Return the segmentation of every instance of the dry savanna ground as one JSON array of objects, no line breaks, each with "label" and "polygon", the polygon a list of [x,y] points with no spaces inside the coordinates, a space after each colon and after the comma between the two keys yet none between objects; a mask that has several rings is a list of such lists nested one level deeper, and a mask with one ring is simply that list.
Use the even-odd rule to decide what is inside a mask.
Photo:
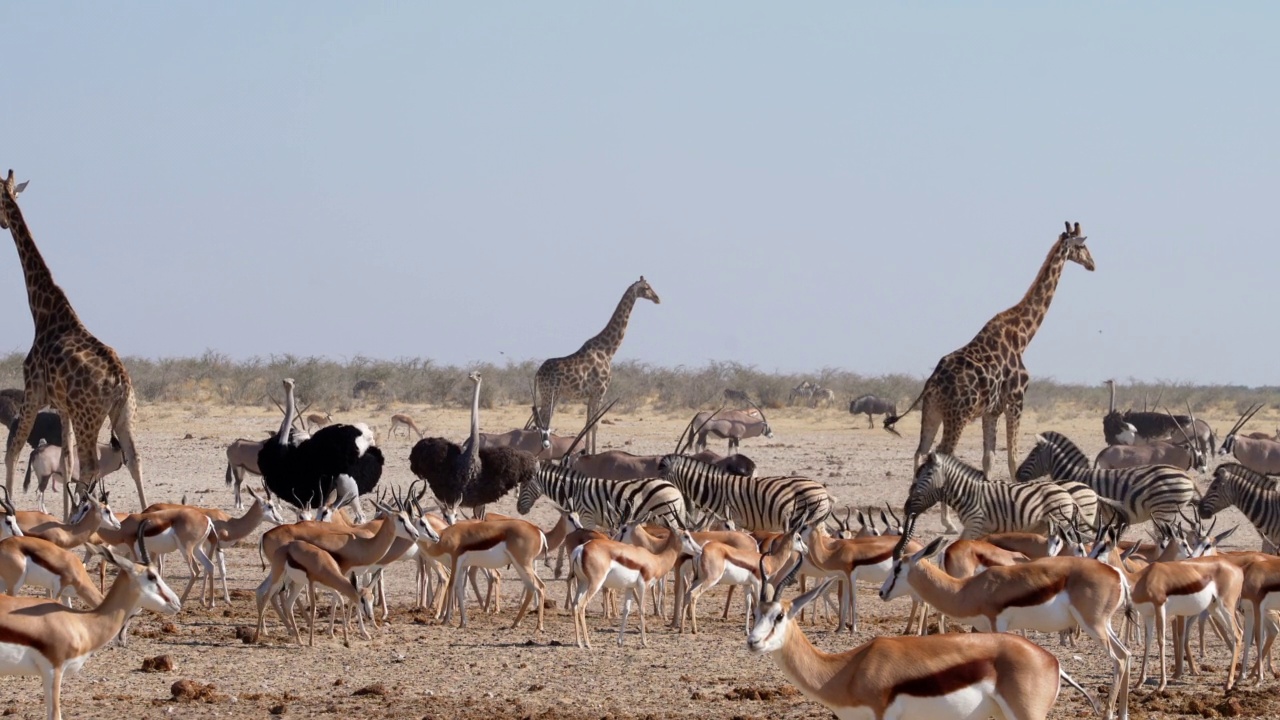
[{"label": "dry savanna ground", "polygon": [[[562,608],[547,610],[546,633],[536,633],[529,621],[516,631],[508,628],[519,588],[509,572],[500,616],[487,616],[473,608],[468,628],[446,627],[412,609],[413,568],[400,566],[389,571],[393,615],[369,643],[354,637],[349,648],[321,633],[314,648],[292,646],[272,614],[265,643],[244,642],[241,629],[255,622],[252,591],[263,577],[254,543],[244,542],[228,551],[233,603],[208,609],[190,601],[178,617],[140,616],[128,647],[105,647],[65,684],[64,703],[70,717],[191,718],[330,714],[355,718],[473,717],[477,718],[568,717],[822,718],[831,714],[796,693],[770,659],[746,653],[740,599],[726,622],[718,618],[724,590],[715,590],[702,605],[702,635],[676,635],[654,619],[647,649],[640,646],[634,623],[621,649],[614,643],[617,625],[591,612],[595,651],[574,648],[571,618]],[[748,440],[742,446],[764,473],[801,473],[825,482],[840,505],[901,505],[906,493],[919,416],[914,413],[900,424],[901,439],[838,410],[771,411],[776,438]],[[231,494],[223,484],[224,446],[235,437],[262,437],[261,431],[278,425],[278,416],[237,408],[160,404],[142,408],[139,444],[151,498],[230,508]],[[1211,638],[1206,676],[1173,682],[1164,694],[1137,687],[1131,700],[1132,717],[1275,715],[1280,706],[1270,693],[1247,688],[1228,697],[1221,691],[1227,657],[1220,642]],[[668,452],[687,418],[641,410],[605,420],[599,444],[640,453]],[[905,600],[884,604],[869,585],[860,589],[861,632],[837,635],[821,623],[806,630],[817,645],[829,650],[849,649],[875,635],[899,633],[909,608]],[[1025,420],[1020,441],[1024,452],[1038,429],[1065,431],[1093,454],[1101,448],[1100,412],[1071,410]],[[1098,691],[1109,682],[1110,666],[1093,646],[1060,649],[1056,638],[1040,638],[1078,680]],[[355,411],[334,419],[386,424],[390,412],[410,411],[428,433],[459,437],[467,425],[464,411],[395,407],[376,416]],[[24,718],[43,717],[41,687],[37,678],[12,678],[0,692],[0,714]],[[405,487],[412,478],[407,460],[412,441],[401,437],[381,440],[388,462],[383,483]],[[136,500],[125,472],[109,478],[115,509],[137,510]],[[484,413],[483,429],[502,430],[522,424],[525,416],[515,407]],[[1089,717],[1088,707],[1073,691],[1063,691],[1052,717]],[[1242,524],[1230,546],[1257,548],[1257,533],[1232,509],[1218,525]],[[975,464],[980,459],[978,427],[969,427],[960,454]],[[529,519],[550,528],[555,513],[542,499]],[[169,655],[171,671],[142,672],[144,659]],[[171,561],[167,567],[170,584],[181,589],[187,573]],[[935,512],[920,522],[922,538],[941,529]],[[1209,419],[1223,431],[1233,420],[1224,413]],[[581,410],[571,408],[560,424],[580,422]],[[564,598],[563,582],[549,584],[555,601]],[[514,495],[495,509],[514,514]],[[29,507],[33,498],[19,495],[18,507]],[[1260,427],[1273,427],[1272,418],[1259,418]],[[552,580],[552,571],[540,566],[543,579]],[[172,686],[185,681],[177,699]]]}]

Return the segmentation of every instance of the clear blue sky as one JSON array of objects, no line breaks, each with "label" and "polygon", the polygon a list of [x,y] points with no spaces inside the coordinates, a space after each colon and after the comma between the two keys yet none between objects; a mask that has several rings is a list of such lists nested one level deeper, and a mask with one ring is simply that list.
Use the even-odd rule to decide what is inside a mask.
[{"label": "clear blue sky", "polygon": [[[1110,377],[1276,385],[1277,190],[1280,186],[1279,6],[1267,3],[326,3],[48,3],[0,6],[5,56],[0,166],[33,180],[22,207],[53,270],[90,328],[124,355],[195,355],[210,347],[233,355],[424,356],[451,363],[564,356],[602,327],[623,289],[643,273],[664,302],[638,306],[620,356],[669,366],[728,359],[784,371],[838,366],[866,373],[925,373],[1025,291],[1066,218],[1083,223],[1098,270],[1068,267],[1048,318],[1025,358],[1033,375],[1091,383]],[[0,349],[27,350],[31,329],[17,256],[0,247]]]}]

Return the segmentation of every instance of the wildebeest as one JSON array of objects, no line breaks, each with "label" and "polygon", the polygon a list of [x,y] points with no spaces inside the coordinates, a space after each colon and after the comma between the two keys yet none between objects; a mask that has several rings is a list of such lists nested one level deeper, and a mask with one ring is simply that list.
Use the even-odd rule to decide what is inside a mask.
[{"label": "wildebeest", "polygon": [[369,379],[362,379],[355,383],[353,387],[352,394],[353,399],[363,399],[375,397],[380,397],[386,395],[386,381]]},{"label": "wildebeest", "polygon": [[873,414],[896,414],[896,404],[889,400],[881,398],[871,394],[865,394],[850,401],[849,412],[853,414],[866,414],[870,428],[874,427]]},{"label": "wildebeest", "polygon": [[749,395],[746,391],[733,389],[725,388],[722,393],[726,403],[736,403],[742,405],[748,405],[752,402]]}]

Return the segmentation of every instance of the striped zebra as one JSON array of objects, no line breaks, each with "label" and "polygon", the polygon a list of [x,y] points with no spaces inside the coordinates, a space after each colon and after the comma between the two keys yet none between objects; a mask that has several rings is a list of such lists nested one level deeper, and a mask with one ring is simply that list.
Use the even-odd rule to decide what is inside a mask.
[{"label": "striped zebra", "polygon": [[1249,519],[1263,539],[1263,552],[1272,552],[1274,548],[1280,547],[1280,490],[1274,478],[1256,472],[1240,464],[1226,463],[1216,467],[1211,483],[1198,505],[1198,513],[1201,519],[1209,519],[1229,505],[1235,505]]},{"label": "striped zebra", "polygon": [[931,452],[917,471],[905,507],[909,536],[917,518],[935,504],[943,503],[955,509],[963,525],[960,539],[975,539],[989,534],[1007,532],[1032,532],[1048,534],[1051,523],[1070,525],[1079,510],[1069,491],[1052,482],[1012,483],[988,481],[983,472],[950,455]]},{"label": "striped zebra", "polygon": [[743,477],[684,455],[672,454],[663,457],[658,467],[661,476],[675,485],[684,496],[686,514],[691,518],[695,508],[734,522],[740,528],[757,531],[784,532],[791,528],[809,527],[826,520],[831,513],[832,501],[824,485],[802,476]]},{"label": "striped zebra", "polygon": [[629,522],[658,521],[672,528],[686,527],[685,498],[673,483],[657,478],[617,481],[589,477],[574,470],[549,463],[539,462],[533,476],[520,485],[517,507],[519,514],[527,514],[540,496],[545,495],[563,509],[573,508],[585,522],[612,527],[625,520]]},{"label": "striped zebra", "polygon": [[1197,495],[1195,485],[1187,471],[1172,466],[1160,465],[1113,469],[1094,469],[1080,448],[1062,434],[1050,431],[1036,436],[1036,444],[1014,474],[1017,481],[1027,481],[1048,475],[1055,482],[1073,481],[1085,484],[1097,493],[1100,502],[1123,515],[1127,524],[1131,526],[1153,519],[1161,522],[1176,523],[1181,510]]}]

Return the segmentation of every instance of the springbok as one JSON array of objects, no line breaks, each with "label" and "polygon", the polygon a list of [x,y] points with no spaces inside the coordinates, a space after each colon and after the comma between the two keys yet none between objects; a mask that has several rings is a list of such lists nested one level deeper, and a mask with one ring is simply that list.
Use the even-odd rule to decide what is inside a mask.
[{"label": "springbok", "polygon": [[622,647],[633,596],[638,600],[641,644],[647,647],[647,633],[644,604],[647,587],[672,570],[680,555],[682,540],[676,528],[670,528],[670,535],[656,554],[640,547],[608,539],[592,539],[575,548],[570,557],[570,567],[577,584],[572,610],[574,617],[575,639],[579,647],[592,648],[586,621],[586,606],[603,587],[624,592],[622,617],[617,643]]},{"label": "springbok", "polygon": [[890,600],[913,590],[922,600],[958,622],[975,626],[979,631],[1003,633],[1018,629],[1058,632],[1079,627],[1099,644],[1114,663],[1113,683],[1106,706],[1109,719],[1118,711],[1122,720],[1128,715],[1129,653],[1111,627],[1112,617],[1127,605],[1127,586],[1119,570],[1089,558],[1061,557],[1047,558],[1030,563],[991,568],[970,578],[953,578],[928,560],[943,548],[944,538],[937,538],[920,551],[906,558],[899,556],[880,590],[880,598]]},{"label": "springbok", "polygon": [[388,432],[388,438],[395,436],[398,428],[403,426],[405,429],[405,434],[408,438],[410,432],[416,433],[420,439],[425,435],[419,428],[413,418],[407,414],[398,413],[392,415],[390,419],[390,428]]},{"label": "springbok", "polygon": [[239,438],[231,442],[226,449],[227,465],[225,476],[226,484],[233,487],[234,509],[243,509],[243,502],[241,492],[241,487],[246,473],[258,476],[262,475],[258,465],[258,454],[263,449],[264,442]]},{"label": "springbok", "polygon": [[48,590],[55,601],[66,601],[69,606],[70,595],[78,596],[90,608],[98,606],[103,600],[102,593],[93,583],[81,560],[75,554],[39,537],[11,537],[0,541],[0,578],[8,595],[16,595],[23,586],[28,584]]},{"label": "springbok", "polygon": [[307,588],[310,605],[308,646],[313,646],[317,603],[316,583],[326,586],[344,601],[343,644],[349,646],[350,607],[356,607],[359,630],[366,641],[372,639],[363,623],[366,615],[376,624],[370,587],[360,589],[354,572],[344,578],[339,564],[332,554],[305,541],[298,540],[289,542],[276,549],[272,555],[270,573],[256,591],[258,622],[256,638],[260,641],[264,635],[266,606],[269,599],[278,595],[288,582],[292,587],[283,604],[288,613],[281,614],[281,621],[293,634],[294,640],[301,646],[301,640],[294,613],[294,604],[303,587]]},{"label": "springbok", "polygon": [[788,603],[780,596],[799,568],[798,563],[778,584],[763,582],[746,640],[749,652],[769,655],[807,699],[821,704],[841,718],[877,718],[889,720],[911,717],[952,720],[994,717],[1006,720],[1045,720],[1057,697],[1060,678],[1082,693],[1097,711],[1097,703],[1087,691],[1061,669],[1056,657],[1033,643],[1011,634],[952,634],[917,637],[879,637],[844,653],[829,654],[814,647],[795,621],[802,609],[828,589],[831,579]]},{"label": "springbok", "polygon": [[691,634],[698,634],[697,601],[706,592],[722,582],[731,586],[744,586],[747,590],[747,611],[746,623],[750,623],[752,602],[758,595],[760,585],[769,578],[759,570],[763,566],[767,572],[772,573],[789,564],[793,553],[805,554],[808,548],[800,534],[794,531],[783,533],[771,543],[767,551],[744,551],[731,545],[715,542],[700,543],[687,531],[681,531],[681,550],[692,557],[694,568],[693,580],[685,594],[684,612],[681,616],[680,631],[685,632],[685,617],[690,618]]},{"label": "springbok", "polygon": [[313,432],[332,423],[333,419],[330,412],[326,411],[322,413],[311,413],[305,416],[304,429],[308,429],[309,432]]},{"label": "springbok", "polygon": [[456,523],[440,533],[440,540],[426,549],[428,554],[435,558],[448,558],[450,574],[448,584],[436,609],[437,618],[444,611],[443,622],[450,625],[455,604],[459,607],[461,628],[466,626],[465,589],[464,578],[469,567],[500,568],[512,565],[525,585],[526,591],[512,628],[518,627],[528,611],[531,599],[536,603],[538,633],[544,630],[543,600],[545,596],[545,585],[537,575],[535,565],[537,558],[545,552],[547,545],[545,536],[540,528],[523,520],[511,519],[498,520],[488,519]]},{"label": "springbok", "polygon": [[73,610],[59,603],[36,598],[0,596],[0,633],[4,638],[5,651],[0,654],[0,674],[37,675],[42,676],[49,720],[61,720],[61,685],[65,675],[77,673],[92,654],[118,635],[127,619],[136,614],[139,608],[173,615],[181,610],[181,603],[161,578],[142,545],[140,528],[138,543],[142,562],[136,563],[99,546],[92,546],[106,561],[116,565],[119,571],[112,586],[101,603],[91,610]]}]

